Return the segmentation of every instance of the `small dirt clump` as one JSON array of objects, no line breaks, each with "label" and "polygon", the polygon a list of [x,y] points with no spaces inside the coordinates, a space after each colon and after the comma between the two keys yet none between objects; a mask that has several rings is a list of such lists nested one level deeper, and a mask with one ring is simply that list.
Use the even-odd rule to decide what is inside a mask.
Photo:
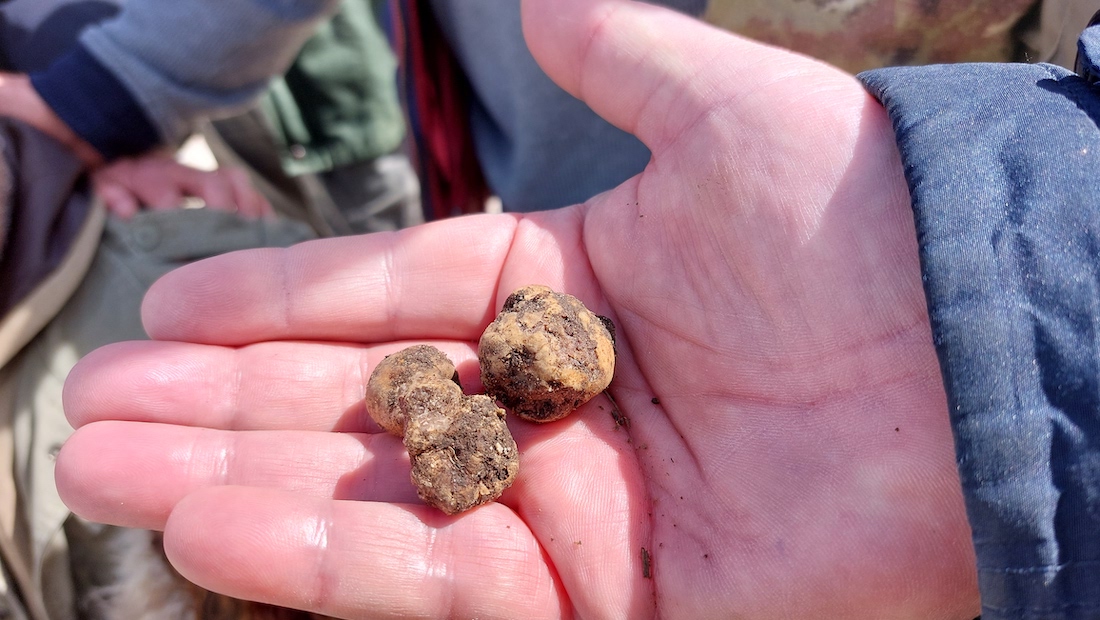
[{"label": "small dirt clump", "polygon": [[409,453],[412,468],[411,477],[421,499],[450,516],[496,499],[512,484],[518,472],[518,449],[505,423],[505,412],[485,395],[467,396],[462,392],[453,363],[439,350],[425,344],[405,349],[387,357],[375,368],[367,384],[366,405],[368,413],[385,430],[400,437]]},{"label": "small dirt clump", "polygon": [[499,315],[488,327],[479,341],[478,355],[481,367],[481,378],[487,392],[520,418],[535,422],[548,422],[561,419],[608,387],[614,374],[615,355],[613,327],[609,319],[594,314],[577,298],[540,285],[532,285],[517,290],[507,298]]}]

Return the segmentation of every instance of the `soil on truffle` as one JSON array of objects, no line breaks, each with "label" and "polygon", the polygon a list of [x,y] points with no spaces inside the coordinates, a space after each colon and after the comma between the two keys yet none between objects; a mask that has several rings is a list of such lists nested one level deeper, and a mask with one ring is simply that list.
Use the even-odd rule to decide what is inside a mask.
[{"label": "soil on truffle", "polygon": [[547,422],[562,418],[607,388],[614,371],[615,352],[612,332],[607,325],[610,321],[591,312],[575,297],[555,292],[545,286],[528,286],[514,292],[505,302],[501,313],[487,329],[479,342],[479,358],[486,392],[497,399],[517,416],[536,422]]},{"label": "soil on truffle", "polygon": [[402,437],[411,461],[411,479],[423,501],[450,515],[456,514],[497,498],[513,483],[518,471],[518,450],[505,422],[505,411],[497,406],[494,400],[484,395],[470,396],[463,394],[453,365],[443,353],[428,345],[419,345],[402,350],[384,359],[376,368],[368,382],[366,404],[368,412],[377,423],[388,431]]},{"label": "soil on truffle", "polygon": [[462,397],[456,404],[442,408],[431,407],[417,408],[408,419],[404,440],[412,465],[411,477],[421,499],[451,516],[497,498],[513,482],[518,471],[518,449],[505,423],[505,411],[499,408],[491,398],[479,395]]},{"label": "soil on truffle", "polygon": [[[429,345],[415,345],[388,356],[376,366],[368,382],[366,392],[366,408],[373,419],[386,431],[399,437],[403,436],[408,410],[413,407],[443,406],[441,402],[433,405],[431,398],[456,397],[461,395],[457,372],[449,358],[436,348]],[[425,384],[442,386],[448,383],[452,384],[453,388],[440,387],[441,394],[422,393],[414,397],[409,394],[410,390]]]}]

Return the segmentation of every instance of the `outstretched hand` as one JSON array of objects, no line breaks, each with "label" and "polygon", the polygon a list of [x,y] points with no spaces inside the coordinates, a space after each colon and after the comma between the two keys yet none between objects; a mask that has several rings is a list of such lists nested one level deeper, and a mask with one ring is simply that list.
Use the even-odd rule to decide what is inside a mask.
[{"label": "outstretched hand", "polygon": [[[550,76],[615,124],[638,135],[654,153],[644,173],[581,206],[536,215],[466,217],[384,235],[324,240],[291,248],[234,253],[177,270],[153,287],[142,311],[152,341],[100,349],[76,367],[65,389],[66,410],[77,431],[58,457],[57,482],[65,500],[78,514],[104,522],[165,530],[166,552],[186,578],[226,594],[346,617],[972,618],[979,610],[974,561],[955,465],[945,400],[926,315],[908,197],[888,118],[852,77],[805,58],[740,39],[651,5],[620,0],[526,0],[523,16],[529,44]],[[563,421],[542,426],[510,421],[522,454],[519,478],[499,501],[451,519],[417,502],[400,440],[380,432],[361,407],[366,378],[382,356],[412,342],[435,342],[455,359],[467,388],[477,384],[473,345],[513,288],[541,282],[573,294],[618,325],[619,360],[610,398],[599,397]]]}]

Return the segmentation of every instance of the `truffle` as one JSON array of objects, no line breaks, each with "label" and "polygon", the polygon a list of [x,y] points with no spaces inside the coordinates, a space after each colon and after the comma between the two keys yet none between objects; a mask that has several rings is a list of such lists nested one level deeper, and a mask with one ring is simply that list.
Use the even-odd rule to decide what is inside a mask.
[{"label": "truffle", "polygon": [[614,373],[615,356],[613,328],[609,319],[594,314],[573,296],[556,292],[545,286],[533,285],[518,289],[507,298],[499,315],[488,327],[480,338],[478,352],[481,369],[481,378],[487,392],[517,416],[535,422],[548,422],[560,419],[607,388]]},{"label": "truffle", "polygon": [[[399,437],[403,437],[409,410],[444,406],[441,402],[433,401],[446,397],[458,398],[462,393],[458,381],[457,371],[448,357],[436,348],[428,345],[417,345],[402,350],[386,357],[377,365],[368,381],[366,392],[366,408],[373,419],[386,431]],[[416,388],[429,387],[425,392]]]},{"label": "truffle", "polygon": [[392,434],[402,437],[411,461],[411,478],[422,500],[448,514],[453,515],[498,498],[514,480],[518,472],[518,450],[505,422],[505,412],[486,396],[466,396],[461,390],[453,364],[444,354],[431,346],[419,345],[405,349],[387,357],[373,371],[367,385],[366,410],[378,424]]},{"label": "truffle", "polygon": [[448,514],[455,514],[498,498],[513,482],[518,471],[518,449],[505,424],[505,413],[489,396],[463,396],[450,410],[426,409],[410,417],[403,440],[412,462],[411,477],[422,500]]}]

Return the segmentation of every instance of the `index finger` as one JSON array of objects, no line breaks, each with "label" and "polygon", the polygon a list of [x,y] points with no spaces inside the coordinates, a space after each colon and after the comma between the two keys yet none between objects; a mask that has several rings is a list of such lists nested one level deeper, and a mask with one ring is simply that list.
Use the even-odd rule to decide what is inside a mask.
[{"label": "index finger", "polygon": [[264,249],[235,252],[188,265],[166,275],[151,288],[141,308],[145,329],[152,338],[229,345],[288,339],[365,342],[379,342],[411,337],[475,340],[493,308],[497,283],[516,227],[516,219],[508,216],[486,217],[447,221],[394,233],[318,240],[283,249]]}]

